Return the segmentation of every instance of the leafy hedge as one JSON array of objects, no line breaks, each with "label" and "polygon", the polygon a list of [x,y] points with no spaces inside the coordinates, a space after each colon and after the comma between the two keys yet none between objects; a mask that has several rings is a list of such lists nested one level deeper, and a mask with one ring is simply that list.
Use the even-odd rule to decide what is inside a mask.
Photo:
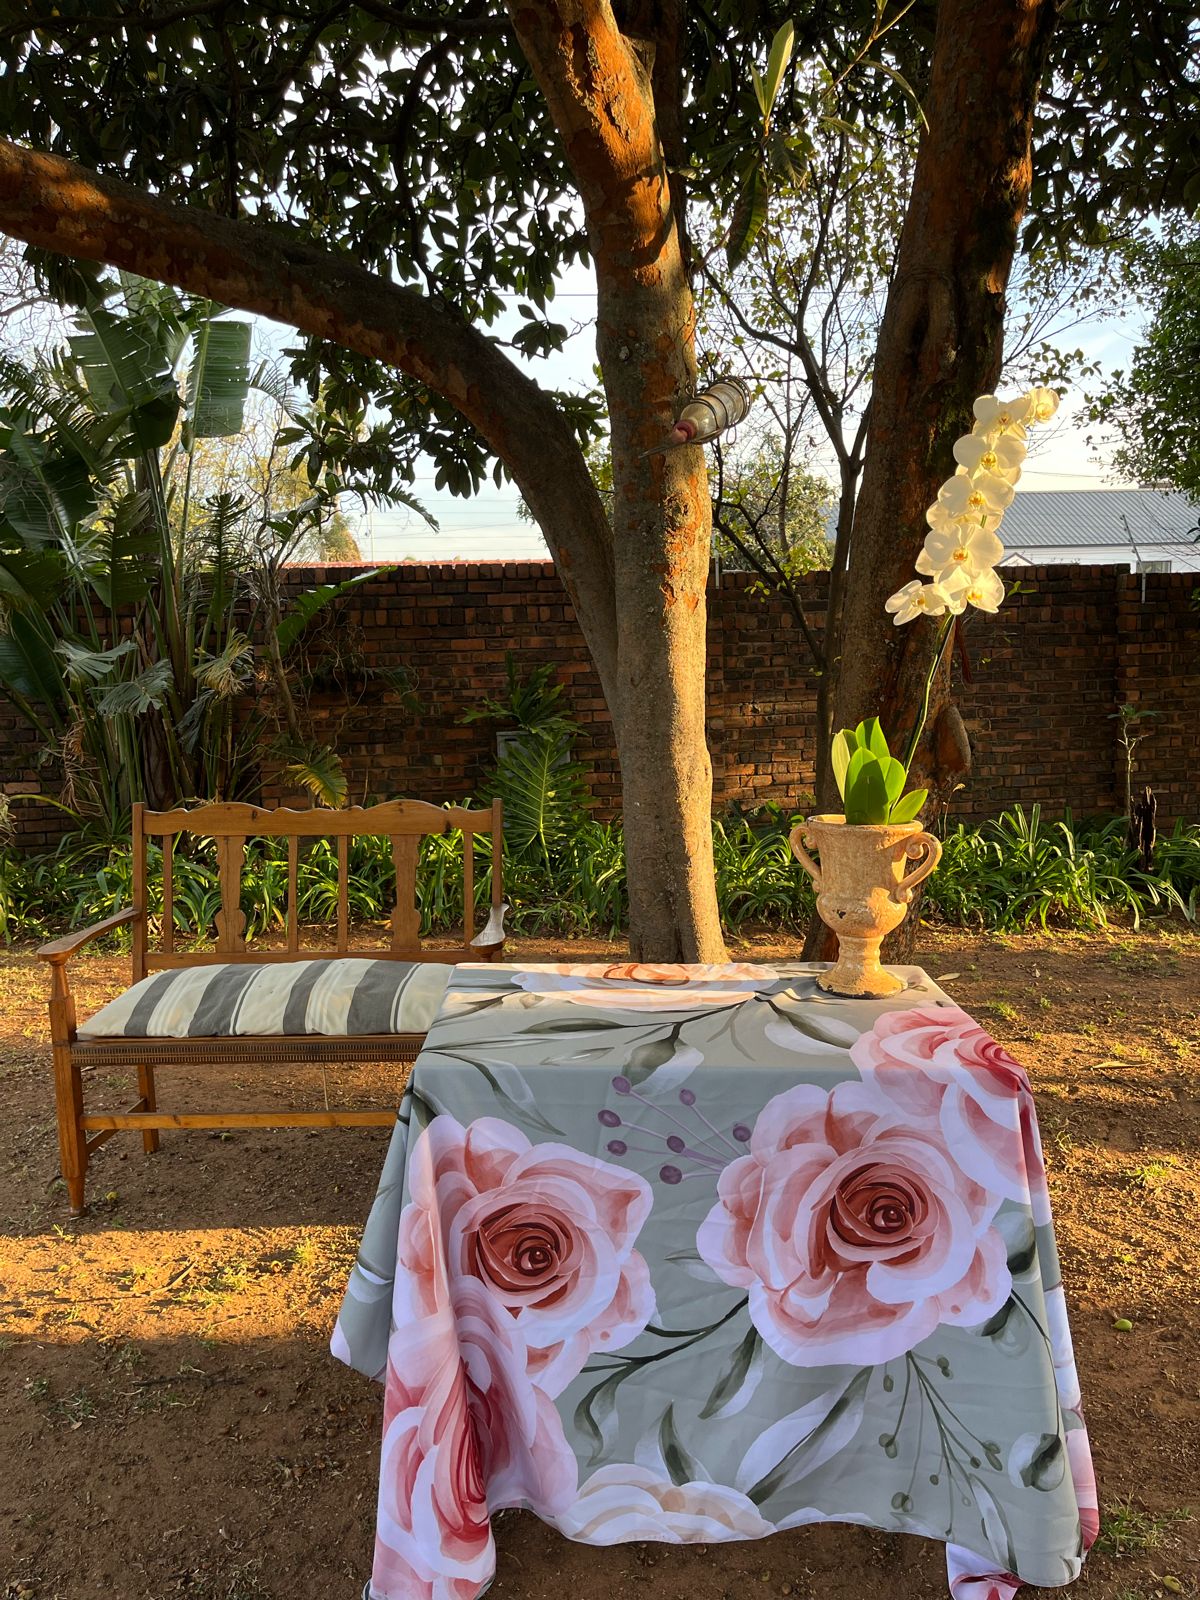
[{"label": "leafy hedge", "polygon": [[[1157,844],[1153,872],[1143,872],[1126,844],[1122,817],[1079,824],[1070,815],[1047,822],[1036,805],[1028,813],[1018,806],[981,825],[958,824],[945,834],[943,861],[926,888],[925,916],[970,927],[1011,930],[1055,924],[1103,925],[1112,915],[1136,925],[1145,915],[1176,913],[1194,921],[1200,904],[1200,826],[1179,824]],[[626,922],[627,898],[621,825],[575,815],[570,826],[542,832],[534,844],[506,840],[505,895],[514,908],[509,927],[520,934],[619,934]],[[131,859],[127,842],[90,838],[85,831],[71,837],[54,853],[28,859],[10,848],[0,852],[0,936],[10,942],[94,922],[131,900]],[[812,912],[812,886],[792,858],[786,838],[796,818],[765,806],[752,814],[713,819],[718,904],[728,930],[757,925],[797,929]],[[461,925],[461,834],[425,839],[417,875],[423,933],[441,934]],[[249,845],[242,899],[250,934],[284,926],[287,844],[262,839]],[[174,869],[175,921],[179,937],[195,937],[208,926],[219,903],[219,883],[211,845],[177,856]],[[351,843],[349,898],[351,917],[364,923],[383,918],[390,912],[394,881],[388,840],[362,839]],[[336,902],[336,853],[322,840],[300,858],[299,913],[302,923],[332,920]],[[481,911],[490,897],[490,845],[486,837],[477,840],[476,891]],[[149,847],[151,908],[161,908],[161,855]]]}]

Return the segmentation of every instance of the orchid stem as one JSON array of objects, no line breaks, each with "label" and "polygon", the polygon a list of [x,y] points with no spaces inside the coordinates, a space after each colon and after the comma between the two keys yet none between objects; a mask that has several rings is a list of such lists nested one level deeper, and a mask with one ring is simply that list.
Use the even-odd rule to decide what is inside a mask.
[{"label": "orchid stem", "polygon": [[906,779],[908,775],[928,718],[932,684],[944,658],[947,644],[951,637],[956,616],[949,613],[942,624],[937,643],[926,680],[920,714],[909,739],[903,763]]}]

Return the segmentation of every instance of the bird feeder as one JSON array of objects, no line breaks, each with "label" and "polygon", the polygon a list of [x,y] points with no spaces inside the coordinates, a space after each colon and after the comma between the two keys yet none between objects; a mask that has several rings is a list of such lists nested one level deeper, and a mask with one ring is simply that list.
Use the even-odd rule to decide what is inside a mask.
[{"label": "bird feeder", "polygon": [[752,398],[747,383],[734,376],[724,376],[707,386],[685,405],[666,440],[645,454],[657,453],[689,444],[703,444],[713,440],[742,421],[748,412]]}]

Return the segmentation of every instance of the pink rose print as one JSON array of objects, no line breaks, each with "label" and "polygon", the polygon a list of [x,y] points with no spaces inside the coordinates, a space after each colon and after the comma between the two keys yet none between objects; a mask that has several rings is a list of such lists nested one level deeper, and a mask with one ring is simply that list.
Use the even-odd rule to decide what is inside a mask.
[{"label": "pink rose print", "polygon": [[400,1218],[395,1317],[398,1326],[443,1307],[460,1282],[476,1280],[509,1316],[527,1350],[529,1377],[549,1395],[556,1396],[576,1377],[595,1350],[619,1350],[639,1334],[653,1315],[655,1303],[648,1267],[633,1246],[653,1204],[649,1186],[638,1174],[553,1142],[534,1145],[515,1127],[493,1118],[478,1119],[465,1128],[451,1116],[440,1115],[429,1124],[414,1147],[410,1169],[411,1201]]},{"label": "pink rose print", "polygon": [[513,984],[531,993],[555,993],[560,1000],[608,1009],[668,1010],[737,1004],[779,981],[776,972],[751,963],[701,964],[656,964],[627,962],[610,964],[554,964],[538,966],[512,975]]},{"label": "pink rose print", "polygon": [[379,1600],[472,1600],[494,1571],[494,1551],[489,1511],[526,1503],[543,1515],[556,1515],[570,1506],[576,1494],[577,1464],[551,1399],[527,1380],[524,1343],[512,1321],[480,1285],[467,1280],[455,1286],[452,1309],[395,1333],[389,1355],[372,1594]]},{"label": "pink rose print", "polygon": [[1097,1483],[1086,1428],[1079,1426],[1068,1430],[1065,1436],[1068,1460],[1080,1518],[1081,1536],[1081,1555],[1086,1554],[1098,1536],[1100,1524]]},{"label": "pink rose print", "polygon": [[1020,1578],[1009,1572],[1000,1570],[986,1570],[985,1559],[974,1552],[953,1544],[947,1544],[947,1563],[951,1600],[1012,1600],[1022,1583]]},{"label": "pink rose print", "polygon": [[602,1546],[645,1540],[672,1544],[709,1543],[761,1538],[775,1531],[774,1525],[764,1520],[754,1503],[737,1489],[712,1482],[689,1482],[680,1485],[646,1467],[630,1463],[602,1467],[587,1480],[569,1511],[557,1519],[556,1527],[569,1538],[590,1545]]},{"label": "pink rose print", "polygon": [[981,1184],[1008,1199],[1031,1206],[1036,1224],[1050,1222],[1048,1193],[1029,1080],[1017,1061],[957,1006],[925,1006],[884,1016],[851,1046],[850,1057],[865,1078],[873,1082],[909,1117],[939,1123],[950,1151],[962,1167]]},{"label": "pink rose print", "polygon": [[754,1126],[747,1155],[725,1166],[718,1183],[719,1198],[696,1236],[699,1253],[724,1282],[748,1289],[750,1319],[779,1358],[798,1366],[885,1362],[913,1348],[943,1323],[970,1327],[985,1320],[1005,1303],[1011,1288],[1004,1241],[991,1224],[1000,1199],[968,1178],[952,1159],[937,1125],[910,1126],[897,1116],[894,1103],[872,1083],[846,1082],[828,1092],[800,1084],[767,1103]]}]

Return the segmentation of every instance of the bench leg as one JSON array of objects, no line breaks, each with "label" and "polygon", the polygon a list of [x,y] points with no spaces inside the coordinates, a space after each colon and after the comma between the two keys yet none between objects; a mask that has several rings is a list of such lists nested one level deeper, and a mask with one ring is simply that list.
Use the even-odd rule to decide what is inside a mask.
[{"label": "bench leg", "polygon": [[[157,1110],[155,1091],[154,1070],[152,1065],[139,1064],[137,1069],[139,1094],[145,1102],[144,1109],[149,1113]],[[149,1154],[156,1152],[160,1147],[159,1129],[145,1129],[142,1134],[144,1153]]]},{"label": "bench leg", "polygon": [[81,1077],[69,1045],[56,1044],[53,1051],[61,1173],[67,1188],[71,1215],[76,1216],[83,1214],[87,1161],[86,1136],[80,1124],[84,1110]]}]

